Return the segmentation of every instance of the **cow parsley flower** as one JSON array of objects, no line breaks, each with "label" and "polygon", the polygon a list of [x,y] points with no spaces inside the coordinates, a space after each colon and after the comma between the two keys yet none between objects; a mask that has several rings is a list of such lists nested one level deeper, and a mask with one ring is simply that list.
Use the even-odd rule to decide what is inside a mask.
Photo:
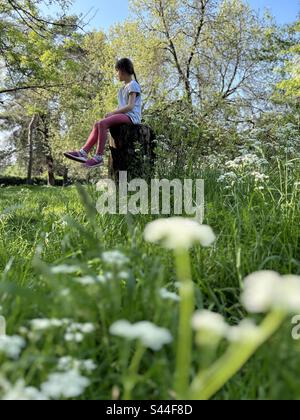
[{"label": "cow parsley flower", "polygon": [[166,288],[161,288],[159,291],[159,293],[162,299],[175,301],[176,302],[180,301],[180,298],[176,293],[168,291]]},{"label": "cow parsley flower", "polygon": [[16,335],[12,336],[2,335],[0,337],[0,353],[4,353],[7,357],[14,359],[18,358],[22,350],[25,346],[25,340],[21,337]]},{"label": "cow parsley flower", "polygon": [[279,309],[288,312],[296,312],[300,311],[300,276],[292,275],[286,275],[282,276],[275,271],[263,270],[251,274],[245,278],[245,284],[241,299],[243,304],[248,311],[254,313],[260,313],[265,312],[271,309]]},{"label": "cow parsley flower", "polygon": [[125,320],[120,320],[112,324],[110,328],[110,332],[111,334],[126,338],[126,339],[131,340],[139,339],[145,347],[150,348],[155,351],[160,350],[164,345],[169,343],[172,341],[172,337],[170,333],[167,329],[159,327],[148,321],[143,321],[132,324]]},{"label": "cow parsley flower", "polygon": [[144,237],[146,241],[153,242],[161,241],[164,248],[173,249],[181,248],[188,249],[195,243],[199,242],[203,246],[209,246],[215,241],[215,235],[210,226],[199,224],[196,220],[180,217],[172,217],[168,218],[159,219],[149,223],[146,227],[144,233]]},{"label": "cow parsley flower", "polygon": [[114,251],[107,251],[102,253],[102,258],[105,263],[111,265],[119,267],[121,267],[129,262],[129,260],[121,251],[117,250],[112,250]]},{"label": "cow parsley flower", "polygon": [[225,336],[227,332],[229,327],[225,321],[222,315],[206,310],[202,310],[200,311],[196,311],[193,316],[192,321],[192,325],[194,329],[198,331],[200,330],[206,332],[212,333],[218,336]]},{"label": "cow parsley flower", "polygon": [[44,394],[51,398],[58,398],[62,397],[67,398],[72,398],[79,397],[85,390],[90,384],[90,380],[79,373],[76,369],[69,370],[71,371],[60,373],[62,372],[56,372],[52,374],[48,377],[47,381],[41,385],[41,389]]}]

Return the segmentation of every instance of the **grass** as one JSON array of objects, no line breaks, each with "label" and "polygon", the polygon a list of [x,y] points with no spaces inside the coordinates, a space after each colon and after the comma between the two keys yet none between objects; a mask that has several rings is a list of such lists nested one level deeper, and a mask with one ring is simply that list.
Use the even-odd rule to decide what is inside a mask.
[{"label": "grass", "polygon": [[[7,321],[9,334],[18,334],[20,326],[28,326],[28,321],[35,318],[71,318],[78,322],[93,322],[97,331],[79,344],[64,342],[62,332],[52,330],[43,335],[27,339],[27,346],[19,360],[12,362],[2,358],[3,371],[12,383],[23,377],[26,382],[37,386],[55,369],[58,358],[67,355],[81,359],[93,359],[98,366],[91,376],[92,382],[81,398],[110,399],[113,391],[122,395],[123,380],[135,346],[109,334],[109,326],[118,319],[127,319],[133,322],[148,320],[170,330],[175,341],[158,352],[147,351],[141,362],[137,384],[133,392],[134,399],[167,399],[172,397],[178,315],[177,303],[169,301],[163,301],[157,292],[162,286],[176,292],[176,275],[172,253],[144,241],[143,232],[145,225],[155,217],[148,215],[98,215],[84,194],[81,198],[75,187],[59,188],[35,187],[7,187],[0,190],[0,215],[6,209],[6,213],[0,216],[0,306]],[[222,313],[233,325],[246,315],[239,301],[243,277],[254,271],[268,269],[286,273],[300,274],[300,234],[299,190],[293,185],[300,180],[300,172],[295,168],[289,174],[283,164],[269,171],[270,179],[263,190],[256,189],[253,181],[248,178],[229,189],[217,182],[219,172],[212,170],[201,170],[196,176],[205,180],[205,223],[210,225],[218,237],[211,248],[194,247],[191,252],[192,275],[196,288],[196,305],[198,309],[204,308]],[[291,339],[291,326],[288,321],[271,341],[262,347],[244,368],[216,395],[216,399],[300,399],[299,373],[299,343]],[[62,264],[79,265],[84,276],[109,273],[118,276],[117,267],[109,267],[101,260],[101,252],[114,249],[120,250],[131,260],[124,269],[128,274],[128,280],[122,281],[119,288],[114,284],[85,287],[73,281],[79,274],[51,274],[48,267]],[[98,195],[93,186],[84,187],[91,198],[91,204],[95,203]],[[193,366],[195,370],[200,358],[196,346],[193,353]]]}]

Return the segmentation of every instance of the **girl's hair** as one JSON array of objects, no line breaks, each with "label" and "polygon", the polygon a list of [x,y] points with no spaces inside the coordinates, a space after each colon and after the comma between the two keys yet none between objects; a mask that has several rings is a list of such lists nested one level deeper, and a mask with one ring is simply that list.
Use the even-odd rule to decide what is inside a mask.
[{"label": "girl's hair", "polygon": [[119,60],[118,59],[115,65],[115,69],[117,70],[121,70],[131,75],[133,74],[135,78],[136,81],[138,82],[134,69],[134,67],[132,61],[128,58],[123,58]]}]

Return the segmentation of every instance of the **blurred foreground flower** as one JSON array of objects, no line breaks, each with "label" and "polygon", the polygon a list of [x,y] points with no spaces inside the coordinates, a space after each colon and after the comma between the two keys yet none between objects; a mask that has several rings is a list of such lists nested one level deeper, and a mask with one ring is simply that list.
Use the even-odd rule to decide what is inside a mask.
[{"label": "blurred foreground flower", "polygon": [[129,340],[139,339],[144,346],[153,350],[156,351],[160,350],[164,345],[169,343],[172,341],[172,337],[170,333],[167,329],[159,327],[148,321],[143,321],[132,324],[125,320],[120,320],[112,324],[110,328],[110,332],[111,334],[123,337]]},{"label": "blurred foreground flower", "polygon": [[300,311],[300,276],[292,275],[284,275],[282,276],[274,271],[265,270],[261,271],[255,272],[245,278],[245,284],[244,291],[241,298],[243,304],[248,311],[252,313],[262,313],[274,309],[281,310],[288,313],[296,313]]},{"label": "blurred foreground flower", "polygon": [[163,247],[171,249],[176,249],[181,248],[188,249],[195,243],[199,242],[203,246],[209,246],[214,242],[215,236],[210,226],[202,225],[195,220],[181,217],[171,217],[167,218],[159,219],[149,223],[145,228],[144,235],[145,240],[151,242],[161,242]]}]

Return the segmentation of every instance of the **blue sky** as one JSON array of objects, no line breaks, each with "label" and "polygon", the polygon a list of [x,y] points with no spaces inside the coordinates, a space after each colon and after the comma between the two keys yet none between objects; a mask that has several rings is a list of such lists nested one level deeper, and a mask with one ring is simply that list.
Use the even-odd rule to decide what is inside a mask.
[{"label": "blue sky", "polygon": [[[77,13],[87,13],[92,7],[93,9],[89,16],[91,16],[98,9],[97,14],[91,22],[88,29],[94,28],[98,29],[103,28],[106,32],[110,26],[117,22],[121,22],[129,16],[128,0],[75,0],[71,10]],[[278,23],[282,24],[295,21],[300,9],[300,0],[247,0],[248,3],[255,9],[263,12],[264,8],[269,8]]]}]

